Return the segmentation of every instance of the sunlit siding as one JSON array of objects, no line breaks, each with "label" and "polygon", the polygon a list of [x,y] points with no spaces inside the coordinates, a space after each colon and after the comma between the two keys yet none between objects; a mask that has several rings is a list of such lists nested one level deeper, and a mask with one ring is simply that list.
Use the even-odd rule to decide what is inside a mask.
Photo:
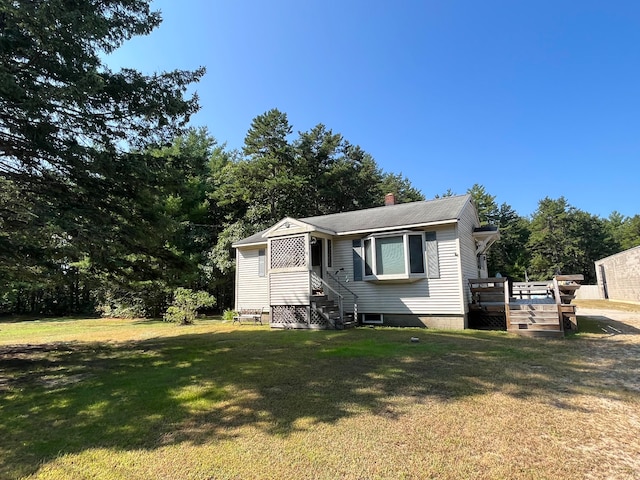
[{"label": "sunlit siding", "polygon": [[270,290],[270,305],[309,305],[310,283],[309,271],[287,271],[285,272],[271,272],[269,276]]},{"label": "sunlit siding", "polygon": [[236,256],[237,260],[236,283],[236,310],[244,308],[262,308],[267,309],[269,305],[268,296],[268,278],[265,271],[265,276],[259,276],[259,248],[238,248]]},{"label": "sunlit siding", "polygon": [[473,229],[479,226],[476,217],[475,210],[470,203],[464,210],[462,215],[458,224],[458,231],[460,246],[460,254],[463,282],[464,300],[465,310],[471,301],[471,294],[468,285],[468,279],[473,278],[477,278],[481,275],[478,269],[478,260],[476,254],[476,250],[475,241],[473,237]]},{"label": "sunlit siding", "polygon": [[[436,232],[440,272],[440,278],[422,279],[413,283],[401,283],[354,281],[354,268],[352,240],[357,237],[342,238],[334,240],[334,268],[338,270],[344,268],[339,275],[341,281],[348,278],[346,286],[358,295],[358,312],[363,313],[444,315],[464,313],[464,307],[461,301],[461,279],[455,225],[427,229]],[[345,306],[348,310],[352,309],[352,295],[345,295]]]}]

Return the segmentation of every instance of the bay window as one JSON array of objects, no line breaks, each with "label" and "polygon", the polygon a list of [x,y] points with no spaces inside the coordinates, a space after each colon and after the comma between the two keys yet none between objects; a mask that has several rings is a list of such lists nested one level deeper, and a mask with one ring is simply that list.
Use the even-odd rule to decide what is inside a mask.
[{"label": "bay window", "polygon": [[417,279],[426,277],[424,237],[422,233],[407,232],[372,236],[364,239],[364,280],[388,280]]}]

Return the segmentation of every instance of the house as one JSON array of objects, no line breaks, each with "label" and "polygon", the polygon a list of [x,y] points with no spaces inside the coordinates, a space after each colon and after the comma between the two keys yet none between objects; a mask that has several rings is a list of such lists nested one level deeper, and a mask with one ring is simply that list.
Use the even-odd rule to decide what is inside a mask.
[{"label": "house", "polygon": [[266,230],[236,242],[236,309],[261,308],[270,313],[270,326],[282,328],[340,328],[351,323],[461,329],[466,328],[470,299],[469,278],[487,277],[486,250],[500,237],[496,227],[481,227],[470,194],[396,205],[393,193],[385,197],[385,206],[355,211],[304,218],[285,218]]},{"label": "house", "polygon": [[597,282],[600,292],[600,298],[627,302],[640,303],[640,245],[627,250],[596,261],[595,263]]}]

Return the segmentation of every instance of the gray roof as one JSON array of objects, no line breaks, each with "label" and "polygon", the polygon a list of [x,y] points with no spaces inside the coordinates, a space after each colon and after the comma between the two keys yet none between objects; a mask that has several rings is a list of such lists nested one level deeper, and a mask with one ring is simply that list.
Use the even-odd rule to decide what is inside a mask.
[{"label": "gray roof", "polygon": [[[470,201],[471,195],[465,195],[446,197],[432,200],[407,203],[312,217],[299,218],[298,220],[324,230],[337,234],[344,234],[360,232],[374,231],[411,226],[442,223],[458,220],[464,207]],[[268,229],[234,243],[234,246],[248,245],[258,243],[266,243],[266,239],[263,235]]]}]

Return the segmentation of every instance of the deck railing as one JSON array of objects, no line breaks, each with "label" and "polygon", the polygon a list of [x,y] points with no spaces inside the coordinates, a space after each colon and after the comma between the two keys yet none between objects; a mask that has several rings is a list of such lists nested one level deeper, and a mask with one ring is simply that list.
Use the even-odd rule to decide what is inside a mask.
[{"label": "deck railing", "polygon": [[512,289],[513,298],[518,299],[528,299],[549,297],[551,293],[551,286],[549,281],[543,281],[535,282],[529,281],[531,282],[513,282]]}]

